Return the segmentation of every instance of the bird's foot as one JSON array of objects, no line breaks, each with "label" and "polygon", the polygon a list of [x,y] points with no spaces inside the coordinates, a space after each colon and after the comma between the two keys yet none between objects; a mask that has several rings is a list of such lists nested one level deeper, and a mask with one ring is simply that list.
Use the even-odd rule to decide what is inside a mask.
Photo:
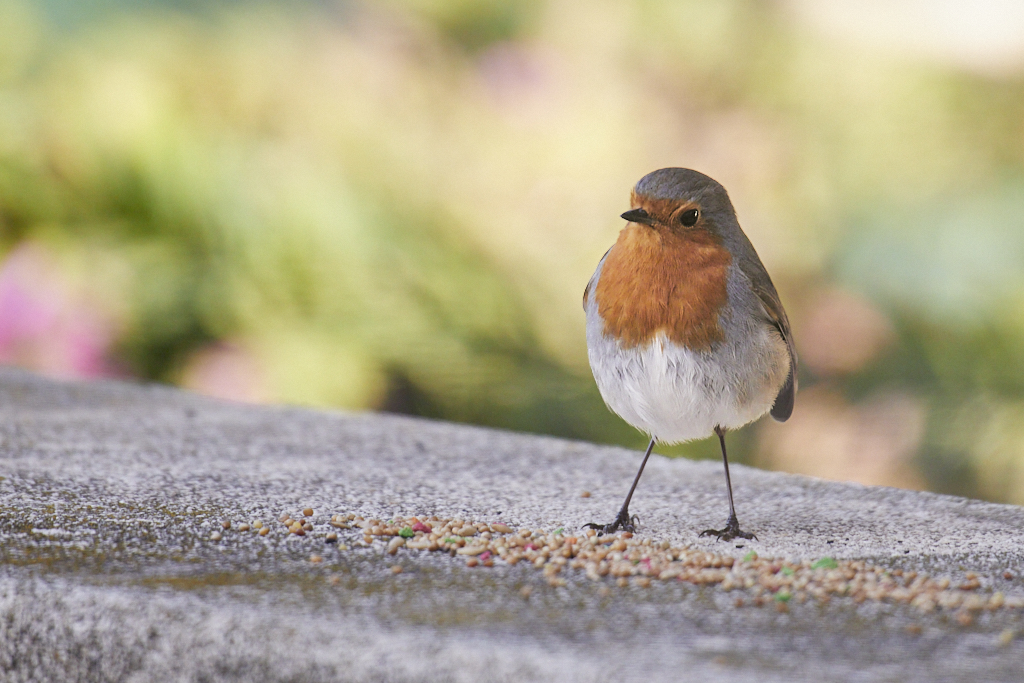
[{"label": "bird's foot", "polygon": [[715,536],[719,540],[729,541],[738,538],[756,540],[757,536],[751,533],[742,531],[739,527],[738,519],[732,515],[723,529],[709,529],[702,531],[699,535],[700,537],[711,536]]},{"label": "bird's foot", "polygon": [[635,531],[635,524],[639,522],[636,515],[630,516],[627,510],[623,509],[612,523],[606,524],[589,523],[584,525],[585,527],[597,530],[599,535],[605,535],[612,534],[621,529],[631,533]]}]

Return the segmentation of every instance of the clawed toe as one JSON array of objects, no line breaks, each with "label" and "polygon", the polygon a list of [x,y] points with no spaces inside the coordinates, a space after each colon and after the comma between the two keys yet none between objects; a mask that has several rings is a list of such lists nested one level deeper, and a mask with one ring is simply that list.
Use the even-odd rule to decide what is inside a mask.
[{"label": "clawed toe", "polygon": [[723,529],[706,529],[699,534],[699,537],[714,536],[719,540],[728,541],[738,538],[753,540],[757,539],[756,535],[751,533],[742,531],[739,527],[738,520],[731,518]]},{"label": "clawed toe", "polygon": [[619,526],[617,522],[607,524],[591,523],[584,524],[584,527],[596,530],[600,536],[614,533],[618,528]]},{"label": "clawed toe", "polygon": [[635,524],[639,521],[636,515],[621,514],[614,522],[608,524],[588,523],[583,526],[585,527],[597,530],[599,535],[610,535],[620,530],[632,533],[635,531]]}]

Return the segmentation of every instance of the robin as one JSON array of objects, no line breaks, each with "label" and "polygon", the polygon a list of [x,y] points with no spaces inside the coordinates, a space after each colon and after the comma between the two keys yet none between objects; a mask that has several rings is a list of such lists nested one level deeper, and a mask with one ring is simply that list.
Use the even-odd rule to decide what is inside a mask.
[{"label": "robin", "polygon": [[589,361],[601,395],[611,411],[651,437],[643,461],[616,519],[609,524],[587,524],[603,534],[635,530],[628,506],[655,443],[678,443],[717,435],[721,446],[729,503],[729,517],[724,529],[707,529],[700,534],[726,540],[755,537],[740,529],[734,506],[725,441],[726,431],[748,424],[769,412],[777,421],[785,421],[792,413],[797,385],[797,360],[788,319],[771,279],[740,226],[725,187],[708,176],[686,168],[664,168],[644,176],[632,190],[631,209],[621,215],[628,222],[615,243],[601,259],[583,294]]}]

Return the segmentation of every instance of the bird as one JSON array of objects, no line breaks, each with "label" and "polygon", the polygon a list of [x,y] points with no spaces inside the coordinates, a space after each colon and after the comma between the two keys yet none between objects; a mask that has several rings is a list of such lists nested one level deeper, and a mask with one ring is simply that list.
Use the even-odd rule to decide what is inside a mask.
[{"label": "bird", "polygon": [[665,168],[648,173],[632,188],[630,209],[620,216],[627,221],[614,244],[601,259],[583,294],[589,362],[600,394],[609,409],[650,438],[643,460],[619,513],[611,523],[585,525],[603,534],[634,530],[639,518],[629,515],[629,503],[656,443],[671,444],[717,436],[721,446],[730,513],[724,528],[703,530],[700,535],[724,540],[757,538],[741,528],[736,513],[729,471],[725,435],[769,413],[779,422],[787,420],[793,411],[797,386],[797,356],[789,321],[770,276],[741,228],[726,188],[709,176],[687,168]]}]

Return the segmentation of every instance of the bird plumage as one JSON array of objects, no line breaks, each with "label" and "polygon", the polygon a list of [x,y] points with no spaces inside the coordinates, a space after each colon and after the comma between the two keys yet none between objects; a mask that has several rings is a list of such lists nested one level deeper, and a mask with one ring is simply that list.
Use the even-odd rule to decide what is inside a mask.
[{"label": "bird plumage", "polygon": [[[773,284],[750,243],[740,229],[725,189],[707,176],[684,169],[665,169],[646,176],[632,193],[632,209],[644,209],[652,224],[628,223],[615,244],[604,256],[587,286],[584,297],[590,363],[605,403],[626,421],[660,441],[671,443],[710,436],[716,426],[734,430],[772,410],[776,419],[786,420],[792,411],[796,363],[789,323]],[[677,215],[696,206],[702,213],[697,224],[689,228],[673,223]]]}]

